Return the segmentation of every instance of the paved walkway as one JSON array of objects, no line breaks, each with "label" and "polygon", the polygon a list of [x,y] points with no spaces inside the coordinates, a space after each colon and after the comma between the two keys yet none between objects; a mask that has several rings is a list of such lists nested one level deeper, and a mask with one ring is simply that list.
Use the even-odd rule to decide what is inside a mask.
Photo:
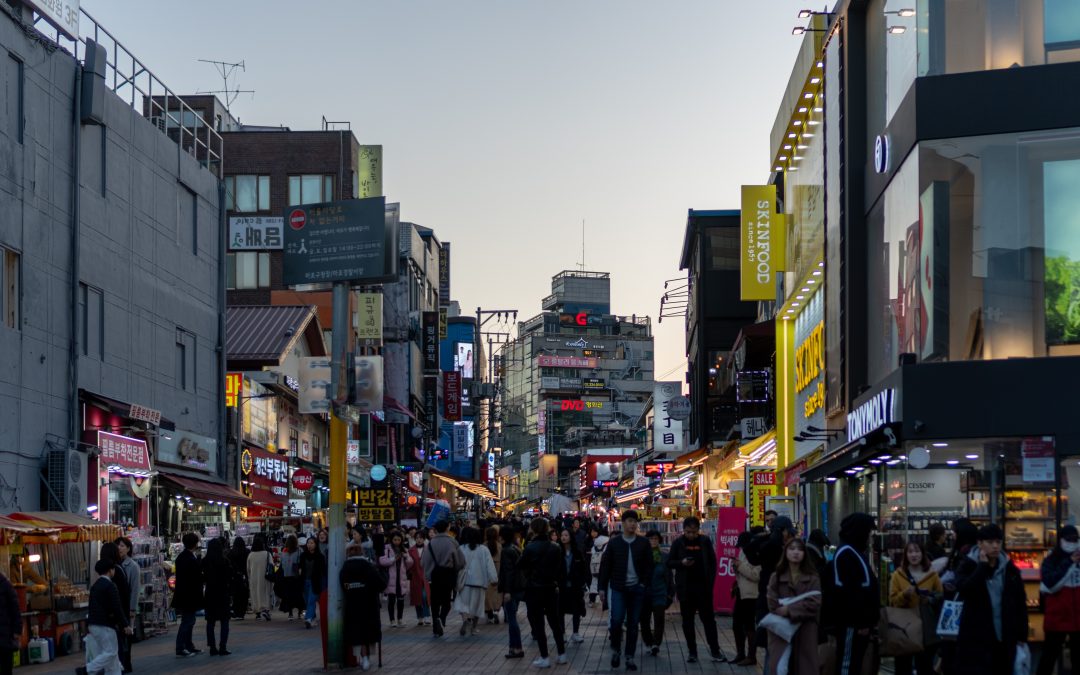
[{"label": "paved walkway", "polygon": [[[247,620],[232,622],[229,645],[232,655],[225,657],[210,657],[207,652],[195,657],[179,659],[174,656],[175,624],[170,633],[141,642],[134,647],[135,673],[162,675],[169,673],[257,673],[261,675],[323,672],[319,629],[306,630],[300,621],[287,621],[282,613],[276,612],[271,622]],[[406,606],[407,625],[403,628],[388,628],[384,614],[383,666],[382,673],[438,673],[442,675],[473,673],[515,673],[542,672],[528,666],[538,653],[531,639],[525,637],[526,659],[506,660],[507,632],[504,624],[494,625],[480,624],[480,636],[458,637],[459,620],[452,616],[446,638],[433,639],[430,627],[415,626],[415,614]],[[686,664],[686,649],[678,613],[668,612],[662,651],[658,657],[642,654],[640,644],[637,662],[640,673],[712,673],[743,675],[757,675],[761,669],[713,663],[707,659],[697,664]],[[602,617],[597,608],[584,618],[580,630],[586,642],[568,645],[569,666],[555,666],[552,644],[552,673],[611,673],[610,652],[606,640],[606,613]],[[49,664],[27,666],[14,671],[23,675],[70,674],[82,663],[81,655],[60,658]],[[725,654],[732,657],[734,650],[729,619],[719,616],[720,642]],[[205,622],[200,618],[195,628],[196,645],[205,648]],[[699,654],[704,655],[709,652],[699,627]],[[523,607],[518,621],[527,632]]]}]

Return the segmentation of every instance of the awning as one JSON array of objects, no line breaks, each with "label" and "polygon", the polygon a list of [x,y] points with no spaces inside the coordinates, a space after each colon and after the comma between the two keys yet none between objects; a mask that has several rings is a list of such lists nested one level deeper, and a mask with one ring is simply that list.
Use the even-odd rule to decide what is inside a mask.
[{"label": "awning", "polygon": [[776,444],[776,433],[775,429],[763,435],[758,437],[739,447],[740,453],[752,461],[759,459],[767,455],[769,451],[774,449]]},{"label": "awning", "polygon": [[[112,413],[121,417],[131,418],[131,412],[132,404],[116,400],[84,389],[80,389],[80,395],[85,401],[98,406]],[[172,431],[176,430],[175,423],[164,416],[162,416],[157,426],[161,429]]]},{"label": "awning", "polygon": [[38,528],[59,530],[60,536],[60,542],[112,541],[121,535],[121,528],[117,525],[105,523],[81,516],[69,513],[57,511],[44,511],[40,512],[25,512],[11,513],[9,517],[24,524]]},{"label": "awning", "polygon": [[430,475],[434,476],[458,489],[470,494],[489,499],[497,499],[497,494],[492,491],[481,482],[464,478],[433,469],[429,470]]},{"label": "awning", "polygon": [[193,497],[208,501],[221,501],[227,505],[247,507],[256,505],[253,500],[227,485],[177,475],[164,471],[160,471],[161,477],[178,486],[189,493]]},{"label": "awning", "polygon": [[710,448],[706,447],[689,452],[679,456],[675,459],[674,472],[678,472],[698,466],[706,461],[710,454]]},{"label": "awning", "polygon": [[22,543],[56,543],[60,541],[60,529],[51,527],[39,527],[5,516],[0,516],[0,545],[6,545],[14,543],[18,539]]}]

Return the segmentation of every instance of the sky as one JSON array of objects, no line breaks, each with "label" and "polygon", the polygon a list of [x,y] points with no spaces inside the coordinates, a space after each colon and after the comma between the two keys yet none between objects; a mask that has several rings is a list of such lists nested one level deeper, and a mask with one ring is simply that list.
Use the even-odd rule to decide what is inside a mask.
[{"label": "sky", "polygon": [[654,317],[657,379],[683,380],[685,372],[684,320],[678,318],[656,322],[665,280],[677,278],[688,209],[738,209],[740,184],[759,184],[769,176],[769,134],[801,40],[791,35],[801,0],[552,0],[210,1],[82,0],[82,6],[177,94],[222,89],[222,79],[204,59],[246,63],[230,86],[256,92],[238,96],[230,109],[245,124],[283,124],[295,130],[321,128],[322,118],[349,122],[360,143],[384,146],[384,191],[389,201],[401,202],[402,218],[433,229],[440,240],[452,242],[452,293],[468,315],[478,307],[517,310],[521,321],[539,313],[552,276],[582,263],[582,220],[585,226],[585,269],[610,273],[613,313]]}]

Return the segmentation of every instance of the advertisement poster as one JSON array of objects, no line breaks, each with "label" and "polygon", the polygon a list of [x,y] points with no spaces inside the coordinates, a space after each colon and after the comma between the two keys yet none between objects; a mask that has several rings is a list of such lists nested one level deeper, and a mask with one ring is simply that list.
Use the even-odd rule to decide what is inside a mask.
[{"label": "advertisement poster", "polygon": [[737,544],[738,535],[746,528],[746,510],[739,507],[720,507],[718,512],[716,544],[717,576],[714,586],[714,611],[726,614],[733,613],[735,599],[732,596],[732,589],[736,582],[735,567],[734,563],[739,551]]},{"label": "advertisement poster", "polygon": [[747,502],[750,518],[749,527],[764,525],[764,515],[766,510],[766,498],[777,494],[776,470],[770,467],[747,467],[746,487],[747,491]]},{"label": "advertisement poster", "polygon": [[456,354],[455,361],[456,369],[461,373],[461,377],[466,380],[473,379],[474,375],[473,343],[456,343]]},{"label": "advertisement poster", "polygon": [[1066,344],[1080,342],[1080,241],[1075,234],[1077,230],[1077,209],[1080,204],[1080,194],[1075,188],[1077,178],[1080,174],[1080,160],[1068,160],[1048,161],[1043,163],[1043,201],[1045,236],[1044,281],[1045,324],[1046,342],[1050,344]]},{"label": "advertisement poster", "polygon": [[1053,437],[1037,437],[1024,439],[1021,446],[1022,462],[1022,479],[1025,483],[1032,482],[1053,483],[1055,475],[1055,446]]},{"label": "advertisement poster", "polygon": [[776,185],[756,186],[743,186],[741,191],[740,264],[740,296],[742,300],[774,300],[776,296],[776,272],[784,271],[786,254],[784,218],[776,210]]}]

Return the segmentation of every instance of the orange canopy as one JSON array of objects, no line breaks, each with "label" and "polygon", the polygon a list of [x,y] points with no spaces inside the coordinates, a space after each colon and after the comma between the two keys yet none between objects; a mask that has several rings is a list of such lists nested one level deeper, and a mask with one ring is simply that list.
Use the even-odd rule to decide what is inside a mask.
[{"label": "orange canopy", "polygon": [[117,525],[104,523],[85,517],[61,511],[39,511],[37,512],[20,512],[10,514],[9,518],[25,525],[46,530],[54,530],[59,532],[59,542],[111,541],[121,535],[121,528]]}]

